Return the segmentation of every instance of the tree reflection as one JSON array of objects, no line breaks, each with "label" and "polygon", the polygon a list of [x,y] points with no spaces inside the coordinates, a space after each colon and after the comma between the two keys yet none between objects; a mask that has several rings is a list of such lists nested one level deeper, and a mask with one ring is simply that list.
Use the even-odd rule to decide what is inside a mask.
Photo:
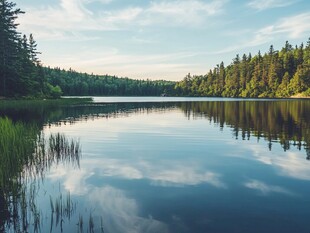
[{"label": "tree reflection", "polygon": [[232,128],[233,134],[236,139],[249,140],[252,135],[258,139],[256,140],[264,139],[268,141],[268,146],[271,151],[273,143],[280,143],[284,151],[289,150],[291,146],[296,146],[300,151],[303,147],[307,153],[307,159],[309,159],[310,149],[309,151],[310,139],[310,123],[308,115],[310,111],[310,102],[303,100],[289,100],[285,101],[227,101],[205,102],[200,102],[180,103],[179,106],[188,118],[193,117],[194,119],[198,117],[204,117],[218,125],[222,128],[226,126]]},{"label": "tree reflection", "polygon": [[16,121],[21,121],[28,124],[49,125],[73,124],[78,121],[86,121],[101,118],[109,118],[126,117],[136,113],[147,113],[163,111],[179,108],[184,112],[187,118],[192,118],[204,117],[219,126],[221,130],[225,127],[232,128],[233,134],[236,139],[249,140],[252,135],[258,139],[256,140],[264,139],[268,141],[268,147],[271,150],[274,143],[280,143],[284,151],[289,150],[292,145],[299,149],[305,148],[308,154],[310,142],[310,122],[308,117],[310,110],[310,101],[306,100],[275,100],[257,101],[253,100],[243,101],[220,101],[192,102],[134,103],[109,103],[111,104],[83,102],[79,103],[73,99],[68,102],[60,103],[49,102],[43,101],[28,105],[17,102],[13,104],[0,104],[0,115],[7,116]]}]

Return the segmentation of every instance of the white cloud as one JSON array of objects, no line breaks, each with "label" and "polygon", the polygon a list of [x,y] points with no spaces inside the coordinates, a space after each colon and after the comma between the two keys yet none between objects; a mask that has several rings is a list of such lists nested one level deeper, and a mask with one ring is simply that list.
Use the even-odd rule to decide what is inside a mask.
[{"label": "white cloud", "polygon": [[143,8],[137,7],[130,7],[121,10],[115,11],[108,11],[102,12],[102,15],[100,19],[99,20],[102,24],[103,22],[107,23],[111,23],[109,24],[116,26],[114,25],[122,24],[119,26],[126,26],[131,22],[137,19],[142,13],[144,11]]},{"label": "white cloud", "polygon": [[297,2],[296,0],[253,0],[247,4],[250,7],[260,11],[272,8],[277,8],[289,6]]},{"label": "white cloud", "polygon": [[271,42],[273,40],[278,37],[282,37],[285,35],[286,38],[290,38],[294,39],[298,38],[302,38],[309,34],[310,30],[310,13],[303,13],[301,14],[289,17],[283,18],[276,23],[276,24],[265,27],[257,31],[253,39],[248,45],[249,47],[258,45],[263,44],[267,42]]},{"label": "white cloud", "polygon": [[84,6],[82,1],[78,0],[61,0],[60,5],[62,9],[66,12],[66,15],[62,15],[65,17],[79,21],[85,19],[88,14],[91,14],[91,12],[87,10]]},{"label": "white cloud", "polygon": [[[146,45],[153,51],[152,45],[159,46],[161,42],[170,43],[165,40],[165,33],[160,28],[157,33],[149,33],[155,28],[177,27],[178,28],[209,27],[214,21],[209,19],[222,13],[227,0],[210,0],[206,1],[196,0],[150,1],[144,5],[125,4],[116,9],[111,9],[108,4],[112,1],[106,0],[96,2],[108,5],[96,10],[89,4],[97,0],[61,0],[57,3],[48,5],[33,6],[25,9],[26,13],[18,18],[21,31],[27,34],[33,33],[40,46],[42,53],[40,57],[43,63],[50,66],[60,66],[65,69],[72,68],[78,71],[100,74],[105,73],[119,76],[142,79],[143,78],[181,80],[186,73],[205,73],[205,60],[198,64],[194,64],[194,59],[185,61],[185,57],[191,58],[196,55],[192,52],[183,56],[183,52],[172,54],[162,54],[158,55],[153,52],[146,54],[131,52],[118,52],[108,57],[98,47],[98,43],[108,43],[112,46],[118,47],[120,45],[111,44],[111,34],[117,43],[121,43],[122,37],[115,38],[114,34],[129,34],[129,38],[125,38],[129,48],[131,43],[135,46],[142,45],[137,50],[141,52]],[[95,42],[97,47],[91,56],[87,56],[87,51]],[[83,43],[89,42],[88,48],[79,47]],[[61,49],[62,53],[55,54],[56,49]],[[147,33],[141,32],[144,28]],[[80,42],[74,44],[70,42]],[[74,51],[69,50],[74,47]],[[118,33],[109,33],[113,31]]]},{"label": "white cloud", "polygon": [[152,2],[150,6],[145,9],[145,16],[142,20],[143,24],[147,24],[162,23],[165,25],[173,24],[174,25],[188,25],[193,26],[198,25],[205,21],[209,16],[217,15],[222,13],[224,4],[228,1],[222,1],[224,0],[206,2],[194,0],[190,1],[168,1]]},{"label": "white cloud", "polygon": [[84,0],[82,1],[86,3],[86,4],[94,2],[98,2],[104,4],[108,4],[114,1],[112,0]]},{"label": "white cloud", "polygon": [[198,54],[191,52],[181,51],[176,53],[154,54],[150,54],[144,55],[124,53],[115,48],[101,47],[97,47],[96,50],[87,48],[72,52],[71,54],[55,58],[49,58],[52,60],[45,60],[46,63],[51,66],[59,66],[59,58],[62,62],[60,67],[67,69],[72,68],[79,71],[86,72],[93,72],[99,74],[104,74],[108,73],[112,75],[116,75],[120,77],[165,79],[181,79],[180,73],[184,74],[195,71],[198,73],[203,73],[205,68],[197,69],[197,64],[191,63],[187,63],[189,59],[194,57]]},{"label": "white cloud", "polygon": [[[128,6],[124,8],[116,10],[105,10],[94,12],[87,8],[87,4],[94,0],[61,0],[60,4],[55,6],[33,7],[26,10],[28,14],[21,15],[19,19],[22,30],[34,33],[39,38],[47,38],[46,33],[67,35],[64,32],[78,33],[77,32],[93,30],[97,31],[110,30],[136,30],[138,26],[142,26],[158,24],[162,26],[177,25],[183,27],[187,25],[191,27],[199,25],[203,22],[210,16],[219,14],[223,11],[223,7],[227,0],[210,1],[207,3],[198,0],[192,1],[178,0],[180,1],[168,1],[152,2],[148,5],[144,7],[136,7]],[[111,2],[106,0],[99,2],[106,3]]]},{"label": "white cloud", "polygon": [[261,45],[268,43],[269,45],[273,43],[276,39],[286,38],[287,39],[296,39],[305,38],[310,32],[310,13],[304,13],[284,18],[280,19],[274,25],[269,25],[265,27],[252,32],[252,37],[248,39],[237,45],[231,46],[217,51],[213,54],[221,54],[236,51],[242,49],[255,47]]},{"label": "white cloud", "polygon": [[[18,20],[22,31],[35,34],[36,38],[45,39],[64,39],[67,37],[71,40],[74,36],[79,38],[83,31],[96,30],[96,31],[107,30],[118,30],[117,26],[110,22],[112,17],[108,14],[101,15],[96,15],[86,7],[85,1],[79,0],[62,0],[59,5],[54,6],[34,7],[26,9],[26,14],[20,16]],[[123,18],[117,19],[125,21],[128,19],[126,12],[120,12]]]},{"label": "white cloud", "polygon": [[270,194],[271,193],[277,193],[289,195],[295,195],[294,193],[286,189],[279,186],[271,185],[269,185],[263,182],[256,180],[250,180],[250,181],[245,183],[244,185],[245,187],[259,191],[261,194],[266,195]]}]

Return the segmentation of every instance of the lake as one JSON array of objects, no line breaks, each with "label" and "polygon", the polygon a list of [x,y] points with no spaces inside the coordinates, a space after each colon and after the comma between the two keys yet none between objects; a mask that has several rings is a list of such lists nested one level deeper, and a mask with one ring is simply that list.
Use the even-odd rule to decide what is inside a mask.
[{"label": "lake", "polygon": [[[17,153],[22,154],[14,161],[0,156],[0,179],[0,232],[90,232],[121,233],[126,232],[217,233],[254,232],[275,233],[309,233],[310,199],[310,100],[271,100],[204,98],[94,97],[94,102],[74,105],[26,104],[0,104],[0,129],[7,130],[9,136],[1,137],[0,153],[11,155],[12,148],[18,147]],[[13,133],[25,135],[19,143]]]}]

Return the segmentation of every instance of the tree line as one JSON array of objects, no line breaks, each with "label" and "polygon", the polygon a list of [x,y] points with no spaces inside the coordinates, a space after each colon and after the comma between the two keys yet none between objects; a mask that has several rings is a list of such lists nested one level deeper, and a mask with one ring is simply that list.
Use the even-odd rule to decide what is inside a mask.
[{"label": "tree line", "polygon": [[212,70],[205,75],[200,75],[192,76],[189,74],[181,81],[176,84],[175,89],[176,95],[181,96],[207,96],[230,97],[288,97],[299,94],[302,96],[310,96],[310,37],[306,45],[302,44],[294,47],[287,41],[282,49],[278,51],[271,45],[268,52],[262,55],[260,51],[255,56],[243,54],[242,59],[238,54],[233,60],[231,64],[225,67],[223,61]]},{"label": "tree line", "polygon": [[287,97],[299,94],[310,97],[310,37],[306,44],[294,47],[287,42],[279,52],[271,45],[269,51],[263,55],[259,52],[255,56],[243,54],[242,58],[238,55],[234,58],[232,63],[225,68],[223,61],[205,75],[187,75],[182,81],[176,82],[162,80],[158,81],[144,80],[136,80],[108,75],[96,75],[77,72],[71,69],[67,71],[59,68],[43,67],[38,58],[37,44],[32,34],[26,36],[17,31],[18,24],[15,22],[19,15],[24,13],[14,3],[7,0],[0,0],[0,97],[29,97],[44,98],[49,97],[56,98],[62,95],[69,95],[84,96],[89,95],[112,96],[157,96],[161,95],[178,96],[207,96],[230,97]]},{"label": "tree line", "polygon": [[97,75],[77,72],[71,69],[67,71],[59,68],[55,68],[45,67],[44,71],[47,81],[54,86],[59,86],[65,95],[74,96],[87,96],[91,95],[106,96],[158,96],[173,93],[175,84],[175,82],[170,81],[158,80],[154,81],[148,80],[138,80],[126,78],[119,78],[115,76],[107,75]]}]

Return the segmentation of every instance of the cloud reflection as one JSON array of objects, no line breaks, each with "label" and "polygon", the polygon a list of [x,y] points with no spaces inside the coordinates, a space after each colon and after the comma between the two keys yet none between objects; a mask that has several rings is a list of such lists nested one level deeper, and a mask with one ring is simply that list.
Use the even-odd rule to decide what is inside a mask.
[{"label": "cloud reflection", "polygon": [[93,203],[100,212],[100,214],[105,221],[105,226],[108,230],[108,232],[120,233],[125,232],[140,232],[151,233],[160,232],[164,233],[169,232],[167,225],[161,222],[154,219],[150,216],[148,218],[144,218],[139,216],[139,208],[136,200],[130,198],[126,195],[124,191],[114,188],[110,186],[104,186],[106,187],[95,188],[90,192],[88,196],[89,200]]},{"label": "cloud reflection", "polygon": [[118,177],[124,179],[148,179],[152,185],[171,187],[194,185],[205,183],[217,188],[226,188],[226,185],[221,180],[221,175],[213,172],[200,169],[199,165],[195,164],[190,164],[186,161],[182,163],[174,161],[172,165],[172,161],[154,163],[153,161],[140,160],[134,161],[121,159],[123,160],[102,158],[98,159],[89,160],[86,162],[89,168],[100,167],[99,176],[105,176]]},{"label": "cloud reflection", "polygon": [[220,179],[220,175],[216,173],[211,172],[199,173],[190,169],[188,169],[182,168],[184,169],[175,170],[171,170],[161,171],[160,173],[156,174],[152,174],[153,176],[149,178],[153,181],[152,184],[153,184],[161,186],[176,186],[193,185],[197,185],[203,183],[207,183],[215,187],[220,188],[226,188],[226,186]]},{"label": "cloud reflection", "polygon": [[49,175],[46,177],[48,178],[53,182],[58,182],[59,180],[63,180],[63,185],[68,192],[69,190],[71,194],[79,195],[83,195],[87,193],[89,189],[89,184],[88,186],[86,180],[94,174],[92,171],[88,171],[87,169],[83,169],[77,170],[73,168],[69,168],[64,165],[60,165],[55,167],[51,168]]},{"label": "cloud reflection", "polygon": [[261,181],[256,180],[252,180],[250,181],[245,183],[244,186],[250,189],[253,189],[259,191],[261,194],[266,195],[267,195],[271,193],[277,193],[289,195],[295,195],[294,193],[286,189],[279,186],[271,185],[269,185]]},{"label": "cloud reflection", "polygon": [[309,161],[305,160],[301,153],[295,152],[293,150],[274,154],[275,152],[272,151],[268,153],[266,152],[266,148],[262,148],[261,146],[257,145],[246,146],[254,153],[250,153],[254,156],[254,159],[258,161],[267,165],[273,166],[277,171],[279,175],[286,176],[301,180],[310,180]]}]

